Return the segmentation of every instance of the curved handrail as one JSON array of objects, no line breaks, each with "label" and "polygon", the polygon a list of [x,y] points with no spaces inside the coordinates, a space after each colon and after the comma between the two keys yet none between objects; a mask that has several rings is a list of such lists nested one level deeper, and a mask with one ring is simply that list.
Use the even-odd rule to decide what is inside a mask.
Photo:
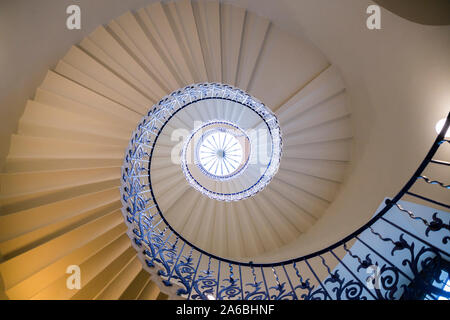
[{"label": "curved handrail", "polygon": [[[240,104],[243,106],[251,109],[263,120],[269,130],[270,139],[274,139],[273,133],[268,122],[265,118],[268,114],[268,112],[259,113],[262,108],[252,109],[251,107],[246,101],[244,102],[233,99],[222,97],[203,97],[191,102],[186,103],[172,114],[168,118],[159,129],[153,141],[152,147],[150,151],[148,170],[150,173],[151,159],[153,155],[153,151],[159,137],[166,125],[175,114],[192,104],[201,101],[213,99],[232,101]],[[269,182],[278,169],[279,159],[281,155],[278,157],[278,161],[274,161],[273,154],[271,154],[270,160],[267,165],[264,172],[254,184],[241,191],[233,193],[221,193],[212,191],[202,186],[190,175],[197,183],[199,188],[208,194],[212,194],[218,196],[229,196],[243,194],[253,189],[257,189],[254,193],[260,192],[263,188],[257,186],[260,184]],[[267,177],[267,173],[271,167],[276,167],[275,171],[271,175],[269,180],[263,181]],[[153,196],[153,189],[149,173],[149,186]],[[260,104],[262,107],[266,108],[264,104],[256,100],[252,103]],[[246,94],[247,100],[254,99],[254,98]],[[224,88],[237,90],[229,86],[223,86]],[[244,196],[239,199],[243,199],[249,196]],[[280,145],[282,142],[280,136]],[[211,84],[215,86],[219,84]],[[276,120],[275,116],[272,117]]]},{"label": "curved handrail", "polygon": [[[450,125],[450,112],[441,131],[436,138],[432,146],[424,159],[414,174],[392,200],[386,200],[385,206],[373,217],[365,224],[341,240],[325,248],[310,254],[304,255],[300,257],[281,261],[274,263],[264,263],[242,262],[225,258],[209,253],[193,244],[176,231],[169,223],[164,216],[158,205],[156,204],[162,218],[172,232],[187,244],[199,252],[220,261],[237,265],[251,267],[272,267],[290,264],[316,257],[332,250],[351,240],[374,224],[381,217],[385,215],[392,207],[396,203],[407,193],[430,162],[444,139],[445,134]],[[154,196],[153,191],[151,196]]]},{"label": "curved handrail", "polygon": [[[147,267],[155,267],[155,262],[162,268],[156,273],[166,279],[161,282],[166,286],[171,286],[173,281],[177,281],[185,287],[176,293],[191,298],[191,293],[196,292],[193,297],[204,299],[208,298],[205,294],[215,291],[219,299],[224,297],[224,290],[240,293],[242,299],[250,299],[254,295],[267,299],[289,297],[297,299],[296,288],[309,289],[308,299],[318,295],[325,299],[331,299],[331,295],[325,287],[331,283],[338,283],[342,286],[345,279],[338,274],[338,270],[332,271],[322,256],[326,253],[332,254],[355,279],[345,285],[357,284],[374,298],[385,298],[378,290],[374,295],[355,274],[361,267],[368,268],[371,261],[370,254],[374,253],[385,261],[383,272],[390,271],[395,273],[397,277],[403,276],[410,281],[418,275],[419,269],[430,266],[429,258],[421,267],[414,266],[411,277],[406,270],[401,270],[362,239],[361,235],[368,230],[382,240],[393,244],[392,255],[398,250],[410,249],[411,257],[411,269],[413,262],[418,264],[420,259],[414,256],[414,243],[410,244],[403,238],[406,234],[419,241],[422,245],[419,255],[430,252],[437,256],[439,261],[443,261],[442,254],[450,258],[450,254],[424,239],[412,234],[400,226],[386,218],[386,214],[394,206],[407,213],[410,218],[422,221],[426,226],[425,234],[443,229],[450,229],[435,213],[429,222],[397,204],[406,194],[448,208],[450,206],[411,192],[411,188],[417,180],[423,178],[422,174],[428,164],[449,165],[447,162],[433,159],[434,155],[443,142],[448,142],[444,137],[450,125],[450,112],[444,125],[421,164],[401,190],[390,200],[386,200],[384,207],[368,222],[344,238],[327,247],[315,252],[295,258],[272,263],[259,263],[235,261],[212,254],[198,247],[187,240],[170,225],[164,216],[154,196],[149,171],[149,186],[143,185],[135,178],[140,170],[150,170],[151,160],[156,142],[164,126],[174,116],[170,113],[165,121],[157,120],[164,125],[160,128],[151,126],[151,120],[144,120],[133,135],[123,168],[122,177],[124,184],[121,190],[124,215],[138,249],[142,250],[141,259]],[[401,232],[398,241],[374,231],[372,227],[379,221],[387,223]],[[360,264],[356,271],[348,267],[332,250],[342,247]],[[363,259],[351,252],[345,244],[355,239],[369,249],[370,253]],[[313,295],[314,285],[310,285],[309,278],[305,282],[300,274],[296,264],[301,261],[305,263],[317,281],[316,291]],[[322,282],[309,262],[313,258],[320,258],[330,277]],[[241,272],[245,267],[253,275],[254,283],[244,284],[255,288],[253,293],[245,292]],[[281,283],[276,269],[282,267],[292,291],[283,295],[285,283]],[[271,268],[278,286],[272,287],[268,286],[264,273]],[[290,265],[300,280],[300,286],[294,286],[287,270]],[[208,258],[208,270],[202,270],[202,277],[197,273],[202,257]],[[221,264],[229,264],[229,278],[220,280],[221,272]],[[199,282],[207,280],[216,284],[215,290],[209,284],[199,289]],[[240,289],[232,267],[239,267]],[[143,144],[151,142],[147,151],[132,146]],[[198,258],[197,267],[193,266],[193,252],[197,252]],[[255,268],[259,269],[263,281],[257,282]],[[183,255],[184,246],[191,247],[189,255]],[[212,260],[218,265],[218,270],[211,270]],[[151,196],[148,200],[139,196],[148,192]],[[272,297],[270,291],[278,290],[280,295]],[[450,237],[446,236],[441,240],[445,244],[450,241]],[[265,293],[261,296],[261,288],[263,282],[265,287]],[[228,292],[225,296],[233,298],[237,295]],[[147,117],[158,114],[152,109]],[[389,298],[393,297],[392,289],[388,288]],[[149,200],[153,202],[153,206],[146,208]],[[213,273],[217,273],[217,279],[211,279]],[[150,131],[152,138],[144,138]],[[155,217],[161,219],[154,225]],[[169,241],[173,234],[176,240]],[[149,211],[157,209],[154,215]],[[411,293],[405,289],[405,295]],[[165,233],[170,229],[170,235]],[[141,160],[146,157],[150,160]]]}]

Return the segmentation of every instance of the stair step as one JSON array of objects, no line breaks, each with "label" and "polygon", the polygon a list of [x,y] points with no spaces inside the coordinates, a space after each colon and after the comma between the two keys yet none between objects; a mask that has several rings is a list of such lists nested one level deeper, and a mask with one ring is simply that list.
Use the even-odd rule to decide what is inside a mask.
[{"label": "stair step", "polygon": [[88,224],[82,226],[69,233],[63,235],[44,244],[0,264],[0,268],[5,280],[5,288],[8,289],[16,285],[40,270],[52,264],[83,245],[93,240],[103,233],[113,228],[122,223],[123,219],[120,211],[118,210],[108,215],[100,218]]},{"label": "stair step", "polygon": [[109,97],[133,110],[142,114],[146,113],[148,106],[152,105],[156,102],[149,99],[135,89],[127,82],[113,73],[107,68],[91,57],[78,47],[74,45],[61,61],[56,65],[55,71],[76,82],[102,95]]},{"label": "stair step", "polygon": [[136,300],[139,295],[145,287],[150,278],[150,276],[148,272],[141,267],[141,269],[140,270],[136,276],[125,290],[124,290],[119,298],[119,300]]},{"label": "stair step", "polygon": [[95,297],[96,300],[118,300],[123,293],[137,276],[142,269],[142,265],[138,258],[135,256],[105,288],[104,288],[100,294]]},{"label": "stair step", "polygon": [[99,61],[106,65],[112,70],[130,83],[148,98],[153,101],[158,101],[164,97],[168,92],[163,88],[159,84],[129,53],[114,37],[115,36],[102,26],[98,28],[80,43],[80,46],[95,57]]},{"label": "stair step", "polygon": [[222,82],[222,68],[221,45],[220,9],[220,2],[202,1],[197,1],[192,3],[193,12],[197,24],[199,37],[203,55],[205,62],[209,82]]},{"label": "stair step", "polygon": [[[66,289],[66,282],[69,275],[65,273],[69,265],[80,265],[85,261],[97,253],[124,234],[126,227],[123,223],[119,223],[117,226],[104,233],[98,234],[95,239],[81,246],[75,250],[69,253],[57,261],[42,269],[34,273],[30,276],[8,289],[7,292],[8,296],[12,299],[27,299],[37,294],[42,290],[50,285],[56,285],[54,284],[59,278],[62,287]],[[64,297],[60,297],[59,294],[51,296],[52,299],[61,299]]]}]

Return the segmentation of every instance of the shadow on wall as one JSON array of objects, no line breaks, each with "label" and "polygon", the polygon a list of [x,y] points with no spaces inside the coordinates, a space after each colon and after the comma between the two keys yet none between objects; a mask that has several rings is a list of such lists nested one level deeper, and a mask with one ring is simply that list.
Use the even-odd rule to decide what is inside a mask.
[{"label": "shadow on wall", "polygon": [[389,0],[374,0],[374,2],[395,14],[403,18],[413,22],[425,25],[450,25],[450,1],[446,0],[399,0],[395,1]]}]

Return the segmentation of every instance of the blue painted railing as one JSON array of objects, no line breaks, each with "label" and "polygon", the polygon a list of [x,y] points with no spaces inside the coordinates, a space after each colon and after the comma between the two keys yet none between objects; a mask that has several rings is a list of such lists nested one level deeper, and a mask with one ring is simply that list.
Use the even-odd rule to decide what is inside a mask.
[{"label": "blue painted railing", "polygon": [[437,149],[450,142],[444,138],[450,123],[450,114],[427,155],[411,178],[395,197],[388,199],[376,215],[362,227],[333,245],[316,252],[289,260],[272,263],[260,263],[233,261],[208,253],[189,242],[168,223],[153,196],[149,168],[153,146],[160,132],[161,125],[171,116],[171,109],[164,105],[164,99],[157,108],[152,109],[133,135],[122,171],[122,186],[121,190],[124,216],[129,227],[129,234],[141,260],[148,271],[156,275],[153,280],[158,281],[162,290],[185,299],[301,300],[380,299],[415,299],[449,297],[449,293],[433,285],[447,280],[439,279],[442,270],[449,272],[450,248],[450,229],[448,212],[428,208],[428,212],[414,212],[408,205],[417,209],[417,205],[404,201],[404,197],[409,196],[447,211],[450,205],[411,191],[414,184],[425,183],[431,187],[449,189],[448,185],[423,175],[424,170],[430,165],[448,168],[450,162],[434,159]]}]

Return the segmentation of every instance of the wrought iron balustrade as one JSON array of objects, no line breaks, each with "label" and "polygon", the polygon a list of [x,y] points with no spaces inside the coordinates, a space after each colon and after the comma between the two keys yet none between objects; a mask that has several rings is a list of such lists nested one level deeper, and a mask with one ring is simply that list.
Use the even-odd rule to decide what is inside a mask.
[{"label": "wrought iron balustrade", "polygon": [[422,174],[427,166],[449,167],[450,162],[434,159],[437,150],[450,142],[444,136],[450,124],[450,113],[441,132],[437,137],[428,153],[414,174],[396,196],[387,200],[377,214],[363,226],[335,244],[314,253],[277,263],[258,263],[233,261],[209,253],[189,242],[167,222],[153,195],[149,169],[152,158],[152,149],[163,125],[173,114],[177,104],[190,103],[194,98],[185,91],[177,93],[174,100],[164,100],[155,108],[151,110],[133,135],[122,171],[122,189],[123,213],[129,227],[129,235],[146,269],[157,276],[153,278],[164,288],[184,299],[223,299],[268,300],[289,299],[293,300],[376,299],[417,299],[419,291],[433,290],[434,296],[450,297],[448,292],[431,286],[429,277],[423,277],[424,273],[437,275],[447,268],[450,257],[450,219],[448,212],[414,204],[403,200],[406,195],[448,210],[450,205],[411,191],[414,184],[425,183],[430,188],[450,188],[443,182],[438,181],[436,177],[428,177]]}]

